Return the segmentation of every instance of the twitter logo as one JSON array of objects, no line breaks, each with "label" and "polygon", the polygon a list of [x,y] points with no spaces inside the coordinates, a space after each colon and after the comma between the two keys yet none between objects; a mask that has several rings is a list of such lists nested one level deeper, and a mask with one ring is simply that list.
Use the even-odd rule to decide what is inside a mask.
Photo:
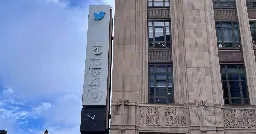
[{"label": "twitter logo", "polygon": [[94,12],[94,20],[98,21],[103,19],[105,15],[105,12],[104,11],[100,11],[99,13]]}]

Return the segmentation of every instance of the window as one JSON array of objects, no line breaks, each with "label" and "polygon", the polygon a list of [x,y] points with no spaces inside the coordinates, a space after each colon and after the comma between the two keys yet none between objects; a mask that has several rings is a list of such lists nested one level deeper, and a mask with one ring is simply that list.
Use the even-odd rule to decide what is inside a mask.
[{"label": "window", "polygon": [[245,69],[243,65],[221,65],[221,71],[223,94],[225,104],[249,104],[248,94],[247,87],[246,78]]},{"label": "window", "polygon": [[170,21],[149,21],[148,24],[148,33],[149,41],[148,39],[149,44],[149,48],[170,48],[171,46],[171,40],[170,25]]},{"label": "window", "polygon": [[170,0],[148,0],[148,7],[169,7],[170,5]]},{"label": "window", "polygon": [[234,0],[213,0],[213,7],[216,8],[236,8],[236,1]]},{"label": "window", "polygon": [[246,1],[247,3],[247,8],[256,8],[256,0],[248,0]]},{"label": "window", "polygon": [[155,103],[162,104],[169,103],[173,103],[173,88],[172,69],[172,65],[170,64],[149,64],[149,103]]},{"label": "window", "polygon": [[240,42],[240,37],[239,26],[238,22],[216,22],[216,32],[218,47],[220,49],[239,49],[241,47]]},{"label": "window", "polygon": [[252,39],[254,44],[256,44],[256,21],[251,21],[250,23],[250,27]]}]

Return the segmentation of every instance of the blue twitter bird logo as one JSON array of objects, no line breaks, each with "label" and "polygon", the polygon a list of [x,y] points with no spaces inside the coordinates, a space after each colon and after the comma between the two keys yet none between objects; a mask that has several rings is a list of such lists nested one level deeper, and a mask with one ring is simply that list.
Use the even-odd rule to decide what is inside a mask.
[{"label": "blue twitter bird logo", "polygon": [[105,15],[105,12],[104,11],[100,11],[99,13],[94,12],[94,20],[98,21],[103,19]]}]

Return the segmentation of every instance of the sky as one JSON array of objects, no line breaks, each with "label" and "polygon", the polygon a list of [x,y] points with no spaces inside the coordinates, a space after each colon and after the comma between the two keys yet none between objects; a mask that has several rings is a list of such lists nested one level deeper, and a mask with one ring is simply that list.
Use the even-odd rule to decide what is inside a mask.
[{"label": "sky", "polygon": [[114,6],[114,0],[0,0],[0,93],[0,130],[7,130],[9,134],[42,134],[47,127],[49,134],[78,134],[80,131],[80,116],[82,105],[81,99],[82,95],[84,68],[85,63],[86,41],[88,5],[100,5],[105,4]]}]

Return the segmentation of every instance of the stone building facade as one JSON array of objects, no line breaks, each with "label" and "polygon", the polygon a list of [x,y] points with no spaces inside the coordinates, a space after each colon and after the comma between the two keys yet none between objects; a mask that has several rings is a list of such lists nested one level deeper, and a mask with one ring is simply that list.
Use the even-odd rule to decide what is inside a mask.
[{"label": "stone building facade", "polygon": [[111,134],[256,134],[256,80],[255,47],[252,40],[253,33],[256,33],[256,0],[115,0],[114,36],[113,57],[111,123]]}]

